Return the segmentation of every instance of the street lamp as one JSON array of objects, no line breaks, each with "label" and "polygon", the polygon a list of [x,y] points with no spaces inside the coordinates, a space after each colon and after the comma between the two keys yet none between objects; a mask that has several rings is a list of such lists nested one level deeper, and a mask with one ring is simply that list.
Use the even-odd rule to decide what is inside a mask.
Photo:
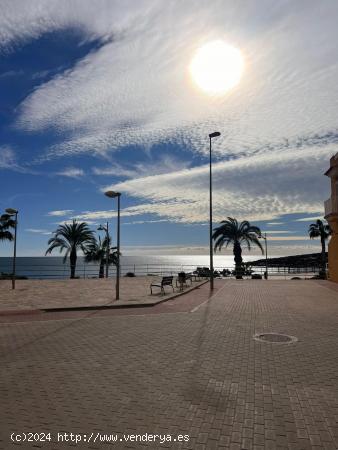
[{"label": "street lamp", "polygon": [[118,202],[118,206],[117,227],[117,255],[116,274],[116,300],[119,300],[119,294],[120,272],[120,201],[121,193],[113,191],[107,191],[106,190],[105,195],[110,198],[115,198],[117,197]]},{"label": "street lamp", "polygon": [[267,235],[268,234],[264,233],[264,237],[261,233],[260,237],[265,240],[265,245],[266,267],[265,278],[267,281],[268,277],[268,260],[267,243]]},{"label": "street lamp", "polygon": [[209,241],[210,261],[210,290],[214,290],[214,281],[213,258],[213,253],[212,230],[212,138],[221,136],[221,132],[214,132],[209,135],[210,144],[209,151],[209,189],[209,212],[210,216],[209,221]]},{"label": "street lamp", "polygon": [[110,249],[109,230],[109,225],[107,220],[106,227],[102,225],[101,225],[98,227],[98,231],[105,231],[106,233],[106,243],[107,247],[106,252],[106,278],[108,278],[109,274],[109,255]]},{"label": "street lamp", "polygon": [[18,210],[16,210],[12,208],[8,208],[5,210],[7,214],[11,216],[15,216],[15,220],[14,237],[14,252],[13,259],[12,278],[12,289],[15,289],[15,284],[16,260],[16,251],[17,231],[17,222]]}]

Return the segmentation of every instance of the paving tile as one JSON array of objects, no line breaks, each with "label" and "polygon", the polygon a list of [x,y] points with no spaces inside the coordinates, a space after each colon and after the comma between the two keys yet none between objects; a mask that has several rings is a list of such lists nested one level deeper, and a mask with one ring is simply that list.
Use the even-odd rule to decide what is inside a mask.
[{"label": "paving tile", "polygon": [[[60,431],[83,433],[94,432],[128,434],[156,433],[190,435],[189,443],[164,443],[161,448],[256,450],[302,450],[313,449],[336,450],[338,446],[338,362],[337,293],[326,284],[310,281],[271,281],[259,283],[249,280],[241,282],[216,280],[219,288],[210,300],[207,285],[169,304],[156,312],[124,313],[119,312],[79,316],[49,315],[47,320],[29,318],[2,324],[0,328],[0,395],[1,399],[0,422],[0,448],[9,449],[9,432],[24,430],[49,430],[54,434]],[[275,331],[297,336],[300,341],[291,345],[277,345],[253,341],[253,333]],[[182,303],[191,305],[198,300],[200,307],[195,311],[181,308]],[[154,448],[150,444],[134,446],[130,442],[119,448]],[[103,448],[93,443],[85,448]],[[25,293],[23,289],[20,294],[25,302]],[[61,448],[55,442],[50,447]]]}]

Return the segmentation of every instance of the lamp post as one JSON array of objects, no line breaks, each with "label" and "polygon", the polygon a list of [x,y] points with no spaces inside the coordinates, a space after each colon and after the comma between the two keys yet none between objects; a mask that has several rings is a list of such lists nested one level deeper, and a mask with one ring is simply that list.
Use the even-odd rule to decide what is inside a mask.
[{"label": "lamp post", "polygon": [[17,232],[17,222],[18,210],[16,210],[12,208],[8,208],[4,211],[11,216],[15,216],[15,220],[14,237],[14,250],[13,259],[12,278],[12,289],[15,289],[15,279],[16,273],[15,275],[16,269],[16,252]]},{"label": "lamp post", "polygon": [[106,190],[105,195],[110,198],[117,198],[118,204],[117,228],[117,255],[116,274],[116,300],[119,300],[119,295],[120,273],[120,201],[121,193],[113,191],[107,191]]},{"label": "lamp post", "polygon": [[213,257],[213,253],[212,230],[212,138],[221,136],[221,132],[214,132],[209,135],[209,140],[210,144],[209,149],[209,240],[210,262],[210,290],[214,290],[214,280]]},{"label": "lamp post", "polygon": [[102,225],[101,224],[98,228],[99,231],[105,231],[106,233],[106,243],[107,247],[106,252],[106,278],[108,278],[109,274],[109,254],[110,250],[109,233],[109,224],[107,220],[106,227]]},{"label": "lamp post", "polygon": [[263,239],[264,239],[265,242],[265,246],[266,266],[265,278],[267,281],[268,277],[268,259],[267,242],[267,235],[265,232],[263,237],[263,235],[259,236]]}]

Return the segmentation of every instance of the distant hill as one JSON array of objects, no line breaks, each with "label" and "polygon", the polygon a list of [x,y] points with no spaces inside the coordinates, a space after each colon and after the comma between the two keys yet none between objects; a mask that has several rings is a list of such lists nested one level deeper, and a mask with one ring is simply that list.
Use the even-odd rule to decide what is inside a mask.
[{"label": "distant hill", "polygon": [[[310,254],[306,254],[289,256],[284,257],[272,258],[268,258],[267,263],[268,261],[268,267],[320,267],[321,263],[321,253],[314,253]],[[247,262],[246,264],[252,266],[258,267],[259,266],[266,266],[266,259],[260,259],[259,260]],[[327,258],[327,252],[326,255]]]}]

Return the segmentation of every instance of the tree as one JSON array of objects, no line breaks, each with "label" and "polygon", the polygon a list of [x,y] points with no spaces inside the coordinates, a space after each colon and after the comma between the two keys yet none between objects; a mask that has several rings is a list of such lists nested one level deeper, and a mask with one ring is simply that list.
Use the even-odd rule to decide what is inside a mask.
[{"label": "tree", "polygon": [[110,265],[112,264],[117,265],[118,260],[117,256],[118,256],[117,250],[116,252],[117,247],[110,247],[111,240],[110,235],[107,243],[107,237],[102,241],[100,237],[96,241],[96,239],[91,242],[88,246],[85,255],[85,262],[99,262],[99,278],[104,278],[104,268],[106,264],[107,252],[107,244],[109,247],[109,253],[108,264]]},{"label": "tree", "polygon": [[9,214],[4,214],[0,216],[0,241],[9,240],[7,241],[12,241],[14,237],[13,238],[13,234],[9,231],[9,228],[14,228],[15,226],[15,220],[13,220]]},{"label": "tree", "polygon": [[61,254],[64,250],[66,252],[63,260],[64,264],[69,254],[70,260],[70,266],[71,272],[70,277],[71,279],[75,278],[75,274],[77,258],[77,251],[80,250],[85,254],[90,244],[93,242],[94,238],[93,231],[90,230],[86,222],[79,223],[75,220],[70,224],[60,225],[54,233],[54,235],[48,242],[49,246],[45,254],[51,254],[55,248],[59,248]]},{"label": "tree", "polygon": [[214,229],[213,238],[215,242],[214,246],[215,250],[221,251],[223,245],[228,246],[233,244],[233,251],[235,264],[236,278],[242,279],[243,270],[242,249],[242,244],[246,245],[250,252],[252,244],[253,244],[259,247],[264,255],[264,251],[259,239],[261,235],[261,231],[259,227],[251,225],[248,221],[244,221],[239,224],[235,218],[228,217],[227,220],[221,221],[221,225]]},{"label": "tree", "polygon": [[321,253],[321,270],[320,275],[324,278],[326,278],[326,246],[325,242],[331,234],[332,230],[328,224],[324,224],[322,220],[318,219],[315,223],[310,224],[308,231],[309,237],[312,239],[320,237],[322,250]]}]

